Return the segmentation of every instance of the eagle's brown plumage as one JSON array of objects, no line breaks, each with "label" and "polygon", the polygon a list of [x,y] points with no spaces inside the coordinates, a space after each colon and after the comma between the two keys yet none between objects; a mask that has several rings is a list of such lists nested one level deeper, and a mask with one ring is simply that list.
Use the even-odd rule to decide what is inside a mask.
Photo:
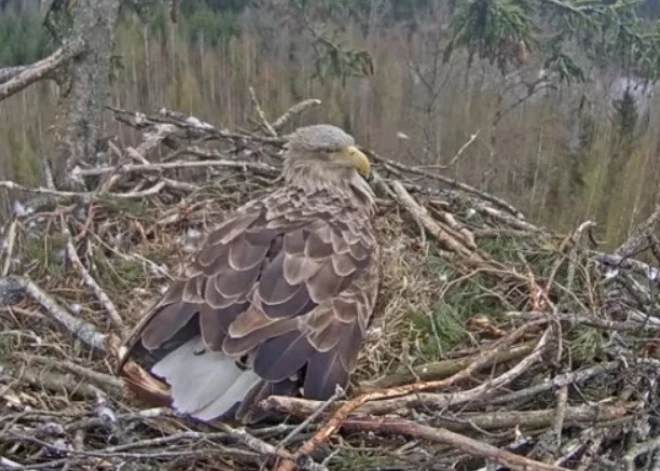
[{"label": "eagle's brown plumage", "polygon": [[284,185],[267,196],[250,202],[230,215],[220,226],[209,234],[205,243],[164,295],[149,311],[126,344],[127,354],[170,383],[173,407],[204,420],[231,415],[246,422],[260,419],[251,407],[270,394],[294,394],[300,386],[304,397],[324,400],[334,393],[336,384],[345,387],[356,362],[374,306],[378,283],[377,265],[378,249],[371,222],[375,207],[373,193],[363,177],[369,173],[369,162],[355,147],[353,137],[330,125],[317,125],[299,129],[288,138],[283,171]]}]

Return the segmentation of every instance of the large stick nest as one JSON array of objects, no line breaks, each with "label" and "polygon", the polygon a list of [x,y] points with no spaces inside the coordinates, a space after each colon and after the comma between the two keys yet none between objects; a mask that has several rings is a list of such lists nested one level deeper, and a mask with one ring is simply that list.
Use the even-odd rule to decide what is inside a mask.
[{"label": "large stick nest", "polygon": [[372,326],[346,397],[338,394],[325,404],[295,398],[271,397],[261,405],[272,412],[272,421],[247,430],[228,424],[198,424],[165,408],[147,408],[128,393],[121,377],[113,375],[121,339],[177,271],[179,263],[195,250],[208,228],[221,220],[226,212],[276,186],[284,139],[279,134],[293,116],[319,101],[304,102],[270,124],[255,102],[259,123],[254,132],[224,130],[165,109],[153,115],[112,109],[116,119],[142,133],[140,146],[120,149],[109,141],[106,166],[75,169],[72,180],[92,191],[59,191],[52,186],[28,189],[7,181],[0,185],[20,194],[13,219],[2,229],[0,255],[0,469],[260,469],[279,469],[450,470],[660,469],[656,386],[658,331],[657,264],[654,228],[659,214],[654,214],[615,254],[597,252],[589,221],[570,234],[558,235],[530,224],[506,202],[443,176],[438,168],[410,167],[368,151],[376,164],[375,186],[379,195],[378,236],[383,249],[381,290]]}]

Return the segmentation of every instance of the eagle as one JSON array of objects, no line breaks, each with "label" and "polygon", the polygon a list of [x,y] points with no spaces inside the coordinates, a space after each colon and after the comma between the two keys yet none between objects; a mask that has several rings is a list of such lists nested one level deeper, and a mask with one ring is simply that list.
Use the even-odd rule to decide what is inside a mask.
[{"label": "eagle", "polygon": [[185,415],[207,422],[223,418],[252,424],[268,415],[254,406],[271,395],[299,396],[323,401],[334,395],[337,385],[345,388],[353,371],[373,313],[379,287],[379,249],[372,224],[376,209],[375,195],[370,186],[371,165],[366,155],[357,148],[354,138],[341,129],[326,123],[298,128],[285,139],[281,180],[283,184],[263,197],[252,200],[227,215],[217,228],[213,229],[162,296],[147,311],[124,344],[119,369],[130,358],[170,385],[170,406]]}]

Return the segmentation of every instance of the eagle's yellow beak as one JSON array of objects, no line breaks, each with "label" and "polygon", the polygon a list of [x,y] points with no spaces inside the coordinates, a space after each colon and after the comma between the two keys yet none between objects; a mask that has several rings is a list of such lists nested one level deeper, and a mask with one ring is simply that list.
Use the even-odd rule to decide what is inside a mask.
[{"label": "eagle's yellow beak", "polygon": [[337,160],[348,163],[357,169],[357,170],[365,179],[369,178],[371,171],[371,165],[369,160],[366,155],[354,146],[350,146],[340,151],[336,152],[334,155]]}]

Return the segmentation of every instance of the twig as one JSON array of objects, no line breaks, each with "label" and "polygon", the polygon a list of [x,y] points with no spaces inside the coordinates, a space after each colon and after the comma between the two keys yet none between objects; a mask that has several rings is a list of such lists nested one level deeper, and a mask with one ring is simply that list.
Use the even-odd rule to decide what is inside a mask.
[{"label": "twig", "polygon": [[626,258],[631,256],[640,250],[648,244],[648,234],[652,233],[653,230],[660,220],[660,204],[657,204],[652,213],[645,221],[634,229],[626,241],[622,244],[614,251],[614,255]]},{"label": "twig", "polygon": [[90,399],[96,398],[99,392],[99,389],[89,384],[83,383],[73,377],[69,374],[64,374],[47,371],[41,371],[35,368],[23,366],[17,371],[11,372],[13,376],[16,380],[30,384],[37,388],[40,388],[68,395],[75,394]]},{"label": "twig", "polygon": [[66,240],[66,249],[69,259],[80,273],[84,282],[92,291],[101,304],[104,306],[110,319],[119,330],[120,334],[124,331],[125,327],[123,320],[114,304],[86,268],[80,259],[73,243],[72,237],[63,216],[61,216],[61,228],[63,236]]},{"label": "twig", "polygon": [[222,167],[243,170],[250,170],[261,175],[271,177],[279,175],[279,169],[265,163],[231,160],[209,160],[207,161],[177,161],[161,163],[143,164],[129,164],[118,167],[102,167],[85,169],[77,168],[73,170],[80,176],[98,176],[114,172],[118,170],[122,173],[149,172],[158,172],[170,169],[195,168],[201,168]]},{"label": "twig", "polygon": [[[521,428],[539,429],[552,425],[555,420],[556,408],[535,410],[515,411],[504,410],[495,412],[469,412],[458,414],[454,417],[449,413],[443,413],[440,418],[432,418],[432,424],[454,431],[497,430],[512,428],[517,426]],[[630,402],[611,405],[598,404],[577,406],[567,406],[564,419],[565,424],[573,426],[591,423],[604,422],[625,417],[639,407],[639,402]],[[306,417],[316,409],[321,402],[287,397],[279,397],[269,405],[277,404],[277,407],[272,409],[299,417]],[[368,416],[373,420],[381,420],[382,416],[378,416],[368,413],[369,409],[361,408],[356,411],[357,415],[350,415],[341,427],[349,430],[353,420],[361,421],[361,416]],[[466,402],[462,401],[455,403],[447,401],[447,403],[434,406],[434,410],[444,410],[448,407],[459,407]]]},{"label": "twig", "polygon": [[387,419],[368,421],[351,420],[350,428],[354,430],[364,430],[406,435],[448,445],[472,456],[477,456],[510,468],[517,471],[567,471],[567,469],[553,465],[539,462],[510,452],[442,428],[435,428],[406,420]]},{"label": "twig", "polygon": [[11,267],[16,238],[17,226],[17,221],[13,220],[9,227],[7,238],[5,240],[6,242],[5,259],[0,276],[5,277],[7,276]]},{"label": "twig", "polygon": [[[34,188],[26,187],[12,181],[0,181],[0,186],[10,190],[23,191],[28,193],[39,194],[62,198],[74,198],[88,201],[101,199],[104,195],[94,191],[86,192],[64,191],[56,190],[40,187]],[[125,199],[140,198],[156,194],[165,187],[165,182],[159,182],[146,190],[124,193],[105,193],[105,196]],[[98,174],[103,174],[103,172]]]},{"label": "twig", "polygon": [[570,251],[566,285],[567,291],[572,291],[576,269],[577,255],[580,248],[580,243],[584,232],[590,228],[595,227],[595,223],[591,221],[585,221],[578,227],[572,236],[573,246]]},{"label": "twig", "polygon": [[92,325],[84,321],[73,316],[63,308],[49,295],[40,288],[30,279],[26,277],[10,277],[9,280],[14,282],[19,286],[45,309],[51,317],[75,336],[79,338],[90,347],[102,351],[106,352],[106,342],[108,335],[100,332]]},{"label": "twig", "polygon": [[[330,419],[325,426],[321,429],[309,440],[302,445],[296,453],[296,456],[309,455],[322,443],[335,433],[350,414],[364,404],[370,401],[401,396],[411,393],[431,389],[437,389],[447,387],[468,378],[485,364],[489,363],[499,353],[522,336],[526,332],[533,327],[536,327],[541,324],[530,323],[517,329],[504,338],[497,342],[496,346],[482,355],[462,371],[453,375],[447,379],[391,388],[385,390],[363,394],[344,404]],[[277,471],[292,471],[293,467],[291,462],[283,462]],[[547,340],[547,331],[543,338]]]},{"label": "twig", "polygon": [[273,137],[277,137],[277,133],[273,127],[268,121],[264,112],[260,104],[255,91],[251,85],[249,91],[252,102],[255,108],[260,120],[266,131],[268,135]]},{"label": "twig", "polygon": [[540,384],[523,389],[498,397],[486,400],[487,403],[492,405],[501,404],[505,404],[511,402],[534,397],[543,392],[551,389],[558,388],[572,384],[576,384],[600,374],[612,372],[620,368],[620,363],[615,361],[604,363],[578,371],[566,373],[555,377]]},{"label": "twig", "polygon": [[660,448],[660,438],[656,438],[642,443],[640,443],[634,446],[624,456],[622,460],[626,471],[633,471],[636,469],[635,465],[635,461],[637,457],[643,454],[656,450]]},{"label": "twig", "polygon": [[477,399],[482,400],[485,394],[492,394],[503,386],[509,383],[519,376],[540,358],[549,340],[549,331],[546,331],[532,352],[512,368],[504,373],[488,381],[484,381],[478,386],[469,390],[443,394],[418,392],[401,397],[384,400],[365,405],[362,410],[364,413],[375,414],[387,413],[402,408],[418,406],[439,410],[450,405],[463,404]]},{"label": "twig", "polygon": [[309,414],[307,418],[302,422],[284,438],[278,443],[277,448],[280,448],[284,446],[318,417],[329,407],[339,399],[345,396],[345,391],[338,384],[335,393],[327,400],[320,404],[318,408]]},{"label": "twig", "polygon": [[518,210],[502,199],[481,191],[469,185],[449,178],[436,173],[432,173],[425,169],[417,167],[411,167],[381,156],[371,150],[367,150],[373,159],[388,165],[402,171],[439,181],[448,185],[453,188],[458,189],[476,196],[481,199],[489,202],[507,211],[517,218],[522,220],[523,216]]},{"label": "twig", "polygon": [[10,356],[18,358],[28,363],[35,362],[43,364],[47,366],[63,369],[89,380],[104,387],[114,389],[119,393],[123,392],[123,383],[120,378],[88,369],[84,367],[64,359],[56,358],[51,358],[19,352],[13,354]]},{"label": "twig", "polygon": [[[366,381],[360,384],[361,388],[364,392],[371,390],[386,388],[412,382],[418,378],[425,381],[429,380],[438,379],[457,373],[477,359],[474,355],[470,357],[446,360],[424,364],[413,368],[413,373],[407,372],[396,373],[374,381]],[[484,365],[485,369],[491,365],[504,363],[521,357],[531,352],[535,346],[532,343],[514,346],[509,349],[502,352],[493,358],[491,363]]]},{"label": "twig", "polygon": [[396,194],[401,204],[417,219],[421,222],[426,230],[430,233],[447,249],[457,254],[468,258],[472,258],[477,261],[482,261],[480,256],[471,250],[464,244],[462,240],[458,240],[442,228],[429,214],[427,210],[413,199],[400,182],[396,181],[391,181],[390,186]]},{"label": "twig", "polygon": [[183,138],[200,138],[207,137],[233,140],[243,142],[247,142],[251,141],[280,147],[286,143],[286,139],[278,137],[263,136],[231,132],[225,129],[219,129],[194,117],[185,115],[181,113],[165,109],[161,109],[157,115],[153,115],[147,116],[143,113],[124,110],[107,104],[106,108],[114,112],[116,119],[128,125],[137,129],[143,129],[154,125],[160,123],[172,124],[180,128],[182,132],[178,132],[176,136]]},{"label": "twig", "polygon": [[555,416],[553,422],[553,429],[554,435],[553,439],[555,447],[557,450],[561,447],[562,441],[562,433],[565,423],[567,409],[568,393],[568,387],[564,385],[556,392],[557,400],[557,404],[555,410]]},{"label": "twig", "polygon": [[0,469],[24,469],[24,466],[14,461],[9,459],[2,456],[0,456]]},{"label": "twig", "polygon": [[[565,322],[603,329],[609,331],[633,331],[660,332],[660,325],[650,322],[645,325],[641,322],[629,321],[618,322],[600,318],[590,315],[582,315],[570,313],[554,313],[553,317]],[[516,317],[527,320],[535,320],[548,315],[541,312],[535,311],[529,312],[510,312],[506,315]]]},{"label": "twig", "polygon": [[415,168],[422,169],[436,169],[445,170],[450,168],[454,166],[458,160],[465,151],[476,139],[479,136],[480,130],[478,130],[472,134],[468,140],[461,146],[457,152],[452,158],[448,164],[444,165],[437,164],[433,165],[422,165]]},{"label": "twig", "polygon": [[317,99],[308,99],[298,103],[292,107],[272,123],[272,127],[275,131],[279,131],[281,129],[295,116],[302,113],[307,109],[321,104],[321,100]]},{"label": "twig", "polygon": [[660,283],[660,270],[636,259],[628,258],[617,255],[608,254],[600,252],[590,252],[590,253],[596,261],[606,267],[619,270],[620,269],[633,271],[635,273],[645,277],[650,281],[654,283]]},{"label": "twig", "polygon": [[295,456],[289,453],[285,450],[280,449],[265,442],[251,435],[246,431],[242,429],[235,429],[223,423],[218,426],[230,436],[238,440],[250,448],[266,456],[276,457],[285,460],[284,463],[288,463],[302,465],[302,469],[307,469],[311,471],[329,471],[326,467],[313,462],[310,458]]}]

